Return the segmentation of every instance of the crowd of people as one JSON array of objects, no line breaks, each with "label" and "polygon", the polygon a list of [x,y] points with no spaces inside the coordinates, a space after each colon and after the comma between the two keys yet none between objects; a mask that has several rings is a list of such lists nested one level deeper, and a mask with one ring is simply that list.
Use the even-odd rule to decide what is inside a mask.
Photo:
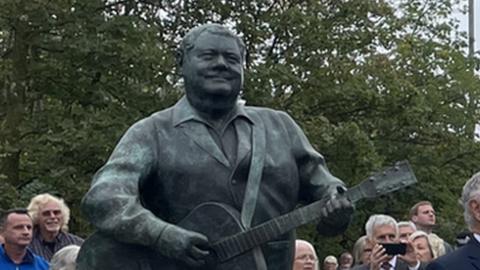
[{"label": "crowd of people", "polygon": [[[382,214],[372,214],[365,225],[365,235],[359,237],[350,251],[345,251],[338,256],[328,255],[321,262],[321,270],[372,270],[389,269],[422,270],[451,269],[451,267],[463,264],[467,267],[458,269],[474,269],[466,264],[480,264],[480,246],[479,242],[480,224],[480,172],[471,178],[464,186],[461,200],[465,209],[464,216],[471,233],[461,232],[453,246],[432,231],[436,226],[436,212],[431,202],[425,201],[418,202],[410,210],[410,221],[396,221],[393,217]],[[83,242],[82,238],[68,232],[68,222],[70,218],[70,211],[63,199],[47,194],[41,194],[32,198],[27,208],[17,208],[6,211],[0,219],[0,269],[13,269],[28,270],[33,269],[74,270],[76,257]],[[298,239],[295,243],[295,257],[292,270],[319,270],[320,264],[314,246],[307,241]],[[397,254],[387,254],[386,244],[397,244],[404,243],[405,249]]]},{"label": "crowd of people", "polygon": [[[453,246],[432,231],[436,226],[436,214],[432,203],[428,201],[420,201],[410,209],[410,221],[397,221],[393,217],[382,214],[371,215],[365,225],[366,234],[358,238],[351,251],[343,252],[338,259],[333,255],[328,255],[322,261],[321,270],[378,270],[382,269],[393,270],[436,270],[459,269],[465,270],[477,269],[480,264],[480,173],[476,173],[465,185],[460,199],[464,210],[464,216],[469,232],[460,232],[457,236],[457,240]],[[304,240],[297,240],[296,245],[295,260],[293,270],[318,270],[320,266],[314,247],[308,242]],[[387,252],[389,246],[397,248]]]},{"label": "crowd of people", "polygon": [[10,209],[3,213],[0,219],[0,241],[2,245],[0,247],[0,269],[5,270],[74,270],[76,258],[79,250],[83,242],[82,238],[68,232],[68,224],[70,217],[70,210],[63,199],[46,193],[33,197],[27,208],[18,208]]}]

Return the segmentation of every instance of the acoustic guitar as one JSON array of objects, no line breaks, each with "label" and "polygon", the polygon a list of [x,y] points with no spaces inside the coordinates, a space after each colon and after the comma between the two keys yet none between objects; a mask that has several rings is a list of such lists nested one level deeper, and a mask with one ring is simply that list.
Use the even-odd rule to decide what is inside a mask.
[{"label": "acoustic guitar", "polygon": [[[297,227],[313,222],[318,222],[321,218],[320,210],[328,200],[324,199],[296,209],[287,214],[275,218],[246,230],[242,225],[239,212],[231,206],[215,202],[206,202],[196,207],[177,225],[183,228],[201,233],[208,237],[210,244],[210,254],[206,266],[199,268],[192,268],[178,261],[163,256],[146,247],[142,246],[122,243],[100,232],[95,233],[85,241],[80,252],[77,269],[82,270],[106,270],[110,269],[147,270],[151,269],[184,270],[198,269],[221,270],[259,269],[258,260],[253,251],[263,244],[273,240]],[[418,182],[408,162],[403,160],[390,167],[369,177],[359,184],[349,189],[340,196],[344,196],[353,203],[365,198],[375,198]]]}]

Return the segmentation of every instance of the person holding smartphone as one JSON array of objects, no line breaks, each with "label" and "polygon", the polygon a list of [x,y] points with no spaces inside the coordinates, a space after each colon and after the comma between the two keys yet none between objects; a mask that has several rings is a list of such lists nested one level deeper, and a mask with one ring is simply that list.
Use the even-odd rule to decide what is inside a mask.
[{"label": "person holding smartphone", "polygon": [[355,270],[421,270],[425,269],[425,265],[418,260],[414,248],[410,242],[400,242],[399,235],[398,225],[395,219],[387,215],[378,214],[370,216],[365,226],[367,238],[374,245],[370,257],[370,263],[367,265],[361,265],[352,269]]}]

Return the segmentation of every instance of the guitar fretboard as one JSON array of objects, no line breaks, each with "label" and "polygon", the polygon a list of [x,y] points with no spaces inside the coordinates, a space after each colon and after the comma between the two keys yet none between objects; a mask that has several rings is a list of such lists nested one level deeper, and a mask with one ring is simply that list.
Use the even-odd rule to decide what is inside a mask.
[{"label": "guitar fretboard", "polygon": [[[325,200],[320,200],[308,205],[297,209],[287,214],[278,217],[254,227],[246,232],[242,232],[214,243],[211,247],[215,250],[220,261],[224,261],[229,259],[251,249],[274,239],[298,227],[315,221],[319,222],[321,218],[320,210],[328,200],[324,199]],[[359,198],[354,194],[359,194],[354,187],[345,193],[345,194],[352,203],[356,202]]]}]

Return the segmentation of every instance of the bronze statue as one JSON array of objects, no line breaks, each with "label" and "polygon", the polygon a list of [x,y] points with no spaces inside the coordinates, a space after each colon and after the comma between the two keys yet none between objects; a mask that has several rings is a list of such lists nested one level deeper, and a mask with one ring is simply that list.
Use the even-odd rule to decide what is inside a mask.
[{"label": "bronze statue", "polygon": [[292,211],[298,203],[307,203],[322,199],[326,200],[325,206],[319,210],[325,218],[318,226],[319,233],[334,234],[345,230],[353,212],[353,205],[346,199],[336,198],[337,193],[346,190],[343,182],[331,175],[321,154],[315,151],[298,125],[286,113],[266,108],[245,106],[238,101],[244,78],[245,47],[243,41],[220,24],[206,24],[193,29],[183,38],[178,55],[178,62],[184,81],[186,95],[173,106],[153,114],[131,126],[123,136],[106,163],[95,175],[90,189],[83,199],[82,206],[85,213],[97,230],[84,244],[79,254],[78,270],[113,269],[290,269],[293,261],[295,238],[294,230],[278,236],[270,229],[265,227],[243,237],[233,235]]}]

